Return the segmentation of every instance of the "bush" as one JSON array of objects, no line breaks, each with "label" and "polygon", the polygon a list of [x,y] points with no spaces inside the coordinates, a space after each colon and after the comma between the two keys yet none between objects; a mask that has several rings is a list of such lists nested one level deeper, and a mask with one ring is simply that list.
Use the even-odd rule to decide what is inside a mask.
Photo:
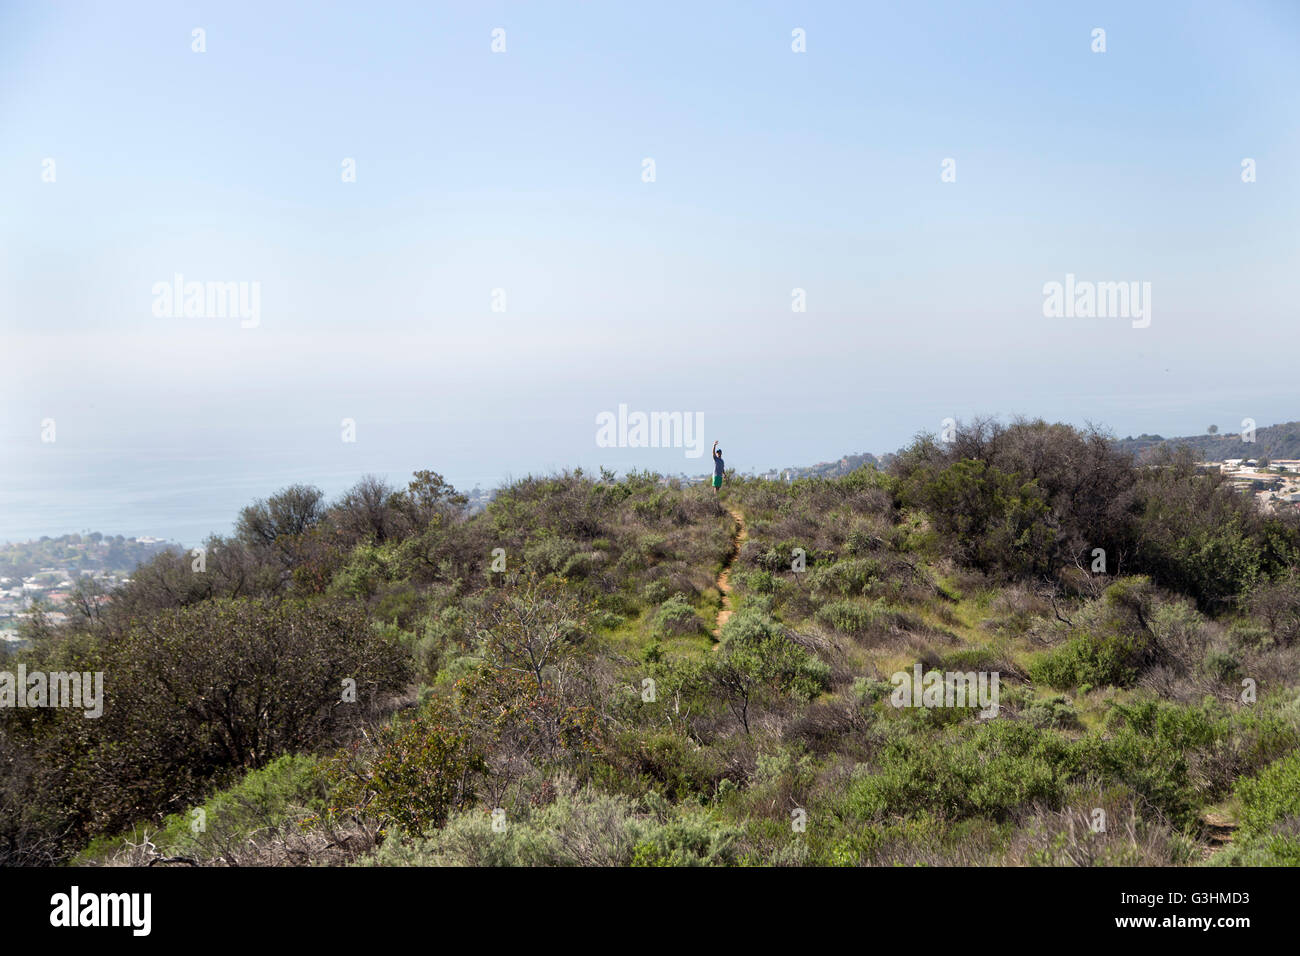
[{"label": "bush", "polygon": [[1232,846],[1213,858],[1212,863],[1219,865],[1258,866],[1300,866],[1300,753],[1293,753],[1267,766],[1258,776],[1239,780],[1234,788],[1241,807],[1241,827]]},{"label": "bush", "polygon": [[847,599],[828,603],[819,608],[815,615],[816,619],[843,633],[861,635],[872,629],[876,625],[885,623],[889,618],[881,601],[867,606]]},{"label": "bush", "polygon": [[146,836],[160,856],[189,858],[200,862],[221,861],[236,862],[247,852],[257,852],[250,845],[274,832],[293,827],[326,809],[326,788],[318,772],[319,760],[312,756],[284,755],[261,768],[251,771],[231,787],[219,791],[191,810],[166,816],[160,829],[151,832],[148,826],[137,826],[131,834],[111,840],[96,841],[78,858],[78,864],[83,865],[131,843],[141,842]]},{"label": "bush", "polygon": [[444,829],[418,841],[399,835],[387,840],[377,853],[363,862],[369,865],[534,866],[669,866],[728,865],[737,862],[738,829],[717,823],[703,813],[676,810],[650,795],[643,806],[625,796],[604,794],[589,787],[576,789],[566,780],[555,782],[556,800],[538,809],[523,807],[507,815],[505,830],[494,831],[490,814],[478,810],[455,814]]},{"label": "bush", "polygon": [[1248,836],[1258,835],[1269,831],[1272,826],[1287,817],[1300,817],[1300,753],[1295,753],[1271,764],[1255,777],[1242,779],[1237,783],[1236,793],[1241,803],[1241,824],[1243,832]]},{"label": "bush", "polygon": [[883,569],[881,562],[875,559],[863,558],[841,561],[825,566],[815,567],[809,573],[808,577],[810,589],[817,594],[829,593],[845,596],[856,596],[865,595],[872,584],[880,579]]},{"label": "bush", "polygon": [[701,748],[681,734],[669,730],[650,733],[631,733],[620,738],[619,746],[625,753],[622,764],[632,777],[644,779],[646,788],[655,790],[674,801],[691,798],[705,798],[711,795],[723,771],[713,750]]},{"label": "bush", "polygon": [[524,560],[531,569],[543,574],[561,572],[578,553],[580,549],[578,543],[567,538],[547,535],[527,546],[524,551]]},{"label": "bush", "polygon": [[358,744],[335,755],[324,769],[336,804],[330,815],[348,812],[367,814],[379,820],[382,826],[394,825],[413,835],[422,835],[445,824],[448,814],[473,800],[472,777],[487,770],[484,756],[468,733],[457,725],[453,714],[445,703],[435,698],[414,719],[399,718],[376,735],[372,744],[363,749]]},{"label": "bush", "polygon": [[1058,806],[1067,784],[1082,766],[1082,758],[1069,741],[1024,723],[995,721],[953,729],[946,738],[905,737],[887,744],[872,774],[852,785],[847,808],[864,820],[882,820],[890,816],[910,816],[928,812],[947,819],[974,817],[1005,818],[1014,808],[1037,800],[1048,806]]},{"label": "bush", "polygon": [[1077,633],[1070,637],[1062,646],[1043,654],[1030,664],[1030,677],[1035,682],[1066,690],[1083,685],[1103,686],[1108,685],[1129,686],[1137,677],[1137,662],[1145,648],[1145,642],[1137,635],[1118,633],[1099,635],[1088,633]]},{"label": "bush", "polygon": [[1223,683],[1233,683],[1238,679],[1241,673],[1241,662],[1235,655],[1226,651],[1211,649],[1204,660],[1204,672],[1213,679]]},{"label": "bush", "polygon": [[749,713],[752,704],[771,699],[790,698],[803,701],[810,700],[829,686],[830,670],[828,665],[788,639],[779,625],[762,609],[747,607],[729,619],[722,629],[723,647],[707,665],[703,675],[706,683],[719,692],[744,730],[749,733]]},{"label": "bush", "polygon": [[1078,727],[1078,716],[1071,702],[1062,695],[1052,695],[1047,697],[1034,697],[1023,712],[1024,718],[1037,727],[1044,728]]},{"label": "bush", "polygon": [[697,633],[701,631],[701,622],[695,610],[682,594],[674,594],[660,606],[655,615],[653,629],[659,635],[683,635]]}]

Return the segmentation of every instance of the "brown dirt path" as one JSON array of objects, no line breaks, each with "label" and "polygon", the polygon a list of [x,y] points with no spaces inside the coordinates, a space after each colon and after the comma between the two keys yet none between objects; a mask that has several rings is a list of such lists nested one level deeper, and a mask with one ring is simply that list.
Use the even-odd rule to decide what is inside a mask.
[{"label": "brown dirt path", "polygon": [[[730,593],[732,589],[730,582],[730,575],[733,564],[747,538],[747,527],[743,515],[739,510],[728,508],[729,513],[737,523],[737,530],[733,537],[732,551],[718,577],[716,585],[722,597],[722,606],[718,614],[714,635],[715,639],[720,637],[722,627],[732,614]],[[720,645],[714,644],[715,649]]]},{"label": "brown dirt path", "polygon": [[1225,814],[1212,808],[1203,814],[1202,821],[1207,827],[1208,844],[1204,854],[1206,860],[1217,851],[1224,848],[1232,842],[1238,826]]}]

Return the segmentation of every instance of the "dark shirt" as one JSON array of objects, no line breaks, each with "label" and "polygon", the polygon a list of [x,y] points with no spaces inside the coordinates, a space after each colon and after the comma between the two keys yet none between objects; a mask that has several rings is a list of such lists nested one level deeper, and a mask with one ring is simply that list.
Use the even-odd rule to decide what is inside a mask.
[{"label": "dark shirt", "polygon": [[715,468],[714,475],[719,476],[724,475],[724,461],[720,454],[715,454],[714,458]]}]

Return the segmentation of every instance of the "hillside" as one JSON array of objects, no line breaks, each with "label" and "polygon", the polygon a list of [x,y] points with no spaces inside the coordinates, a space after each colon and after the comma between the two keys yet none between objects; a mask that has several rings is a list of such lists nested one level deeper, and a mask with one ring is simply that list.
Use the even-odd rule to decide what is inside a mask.
[{"label": "hillside", "polygon": [[1223,434],[1208,434],[1170,438],[1154,435],[1129,436],[1116,442],[1117,447],[1141,459],[1145,459],[1161,447],[1174,450],[1184,445],[1191,449],[1196,459],[1209,462],[1237,458],[1300,459],[1300,420],[1257,428],[1254,442],[1243,441],[1241,433]]},{"label": "hillside", "polygon": [[104,716],[90,721],[69,708],[0,712],[0,853],[5,864],[182,865],[1178,865],[1300,862],[1300,524],[1295,515],[1262,515],[1218,477],[1178,463],[1142,469],[1101,435],[1035,422],[964,427],[948,445],[920,439],[881,468],[789,481],[742,477],[714,490],[645,473],[617,479],[574,472],[514,481],[478,511],[434,472],[419,472],[404,490],[367,478],[333,503],[309,486],[294,486],[244,509],[232,538],[210,540],[205,571],[180,552],[155,556],[104,605],[61,627],[32,622],[29,647],[2,666],[105,673]]}]

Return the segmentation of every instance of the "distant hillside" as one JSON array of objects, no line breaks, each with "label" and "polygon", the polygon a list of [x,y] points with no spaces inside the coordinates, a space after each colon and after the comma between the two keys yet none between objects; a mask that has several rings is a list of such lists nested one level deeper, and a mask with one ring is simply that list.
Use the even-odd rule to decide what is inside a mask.
[{"label": "distant hillside", "polygon": [[67,534],[53,538],[47,536],[37,540],[12,543],[0,542],[0,577],[24,578],[44,568],[64,569],[70,572],[95,571],[130,573],[139,564],[170,548],[181,548],[175,543],[152,538],[126,538],[121,535],[105,535],[96,532],[87,534]]},{"label": "distant hillside", "polygon": [[[1244,442],[1238,432],[1176,437],[1146,434],[1115,440],[1115,446],[1130,453],[1140,461],[1161,446],[1167,446],[1172,450],[1184,445],[1190,447],[1198,460],[1213,461],[1236,458],[1300,459],[1300,420],[1256,428],[1254,443]],[[830,478],[843,476],[868,463],[884,469],[894,456],[890,453],[879,457],[866,452],[845,456],[835,461],[818,463],[808,466],[780,468],[764,473],[759,477],[790,479],[813,476]]]},{"label": "distant hillside", "polygon": [[1250,458],[1291,459],[1300,458],[1300,420],[1275,425],[1262,427],[1256,430],[1254,443],[1247,443],[1242,440],[1240,433],[1202,435],[1166,438],[1159,435],[1141,435],[1117,440],[1116,446],[1130,452],[1140,460],[1162,445],[1175,449],[1183,445],[1189,446],[1200,460],[1213,461],[1235,458]]},{"label": "distant hillside", "polygon": [[810,466],[781,468],[767,476],[794,479],[809,477],[821,477],[830,478],[844,476],[865,465],[880,465],[881,461],[874,455],[869,453],[850,454],[831,462],[820,462]]}]

